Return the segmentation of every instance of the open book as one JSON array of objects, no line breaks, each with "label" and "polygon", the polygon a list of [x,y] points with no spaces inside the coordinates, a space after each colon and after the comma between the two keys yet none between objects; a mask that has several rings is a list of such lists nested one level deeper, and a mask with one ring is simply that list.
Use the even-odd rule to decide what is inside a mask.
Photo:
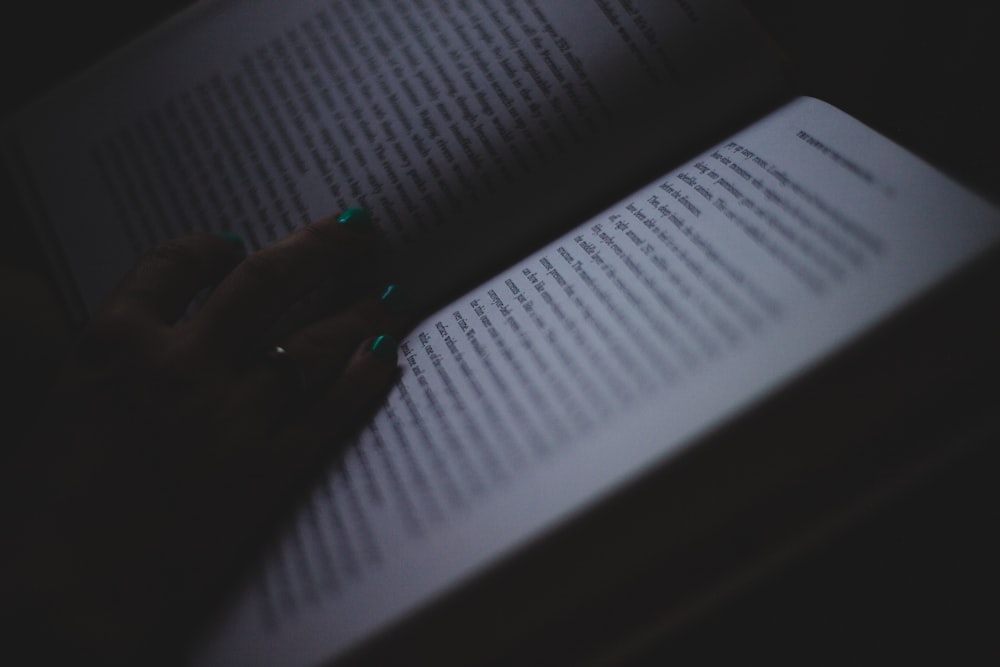
[{"label": "open book", "polygon": [[[712,479],[679,481],[672,502],[645,530],[660,545],[646,554],[616,554],[592,519],[640,485],[663,479],[692,451],[714,446],[721,432],[996,245],[1000,237],[1000,213],[989,203],[841,111],[788,89],[780,55],[742,8],[724,0],[329,0],[201,3],[10,120],[5,138],[6,156],[76,316],[83,320],[142,251],[158,240],[194,230],[236,230],[258,248],[317,217],[354,205],[369,206],[392,247],[404,284],[431,313],[401,345],[403,374],[387,403],[285,531],[204,645],[198,665],[308,664],[384,654],[379,651],[438,650],[465,662],[475,650],[501,652],[563,608],[579,607],[588,585],[628,562],[671,568],[670,557],[780,475],[780,463],[707,501]],[[566,562],[543,554],[537,545],[567,533],[592,550]],[[448,635],[456,627],[480,629],[468,642]],[[425,622],[464,617],[468,625]],[[574,582],[555,589],[536,582]]]}]

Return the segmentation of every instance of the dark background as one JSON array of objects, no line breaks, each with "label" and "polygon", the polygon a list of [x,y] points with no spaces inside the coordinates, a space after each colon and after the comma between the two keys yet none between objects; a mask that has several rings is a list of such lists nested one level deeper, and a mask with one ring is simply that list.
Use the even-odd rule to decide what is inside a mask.
[{"label": "dark background", "polygon": [[[995,440],[991,440],[909,477],[888,476],[863,492],[859,508],[840,530],[800,551],[781,566],[715,606],[685,630],[665,638],[647,637],[626,661],[700,663],[736,658],[806,662],[891,663],[932,657],[941,662],[999,664],[996,562],[1000,562],[1000,550],[993,543],[1000,521],[996,478],[1000,463]],[[796,89],[839,106],[993,200],[1000,202],[1000,103],[995,92],[1000,76],[1000,9],[995,2],[916,3],[893,0],[821,2],[746,0],[745,5],[760,19],[786,53]],[[61,2],[7,4],[2,23],[3,115],[105,54],[141,30],[189,3],[178,0]],[[60,322],[42,321],[33,332],[25,318],[35,313],[25,302],[45,297],[44,287],[27,281],[21,293],[1,295],[15,306],[4,309],[5,342],[17,335],[48,336],[56,346],[65,332]],[[13,217],[5,219],[0,264],[30,273],[41,266],[39,254]],[[22,404],[35,399],[49,366],[26,357],[21,366],[0,372],[28,383],[10,415],[20,415]],[[997,303],[983,303],[984,310],[997,310]],[[3,415],[12,430],[13,416]]]}]

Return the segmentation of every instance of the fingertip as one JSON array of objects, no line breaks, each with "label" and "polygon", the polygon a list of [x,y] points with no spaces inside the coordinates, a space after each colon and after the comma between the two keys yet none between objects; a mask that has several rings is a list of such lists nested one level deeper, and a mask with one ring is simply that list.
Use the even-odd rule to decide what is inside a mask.
[{"label": "fingertip", "polygon": [[399,343],[392,335],[384,334],[369,339],[362,343],[338,380],[327,395],[330,405],[337,406],[338,412],[349,419],[365,420],[382,402],[399,376],[400,370],[397,364]]},{"label": "fingertip", "polygon": [[392,314],[396,316],[403,316],[409,313],[410,307],[410,302],[408,292],[398,284],[393,283],[386,286],[382,291],[380,295],[380,300],[387,310]]},{"label": "fingertip", "polygon": [[368,346],[368,351],[372,356],[383,364],[395,367],[398,360],[398,355],[399,343],[394,337],[388,334],[383,334],[373,338]]},{"label": "fingertip", "polygon": [[341,391],[355,392],[359,401],[365,395],[372,396],[384,393],[399,375],[400,369],[398,363],[400,345],[397,339],[390,334],[383,334],[366,339],[358,348],[345,369],[340,379]]},{"label": "fingertip", "polygon": [[223,231],[218,233],[218,236],[229,244],[229,246],[246,255],[247,249],[246,242],[242,236],[234,232],[228,231]]},{"label": "fingertip", "polygon": [[373,218],[370,211],[364,207],[351,207],[346,209],[337,216],[336,221],[343,228],[360,234],[367,235],[374,233],[375,229]]}]

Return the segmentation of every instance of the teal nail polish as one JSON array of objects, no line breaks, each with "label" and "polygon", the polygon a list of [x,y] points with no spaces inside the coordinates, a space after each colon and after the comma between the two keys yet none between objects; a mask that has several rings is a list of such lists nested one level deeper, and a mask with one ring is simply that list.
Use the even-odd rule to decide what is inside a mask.
[{"label": "teal nail polish", "polygon": [[380,335],[375,339],[369,350],[378,358],[387,363],[394,364],[396,363],[398,352],[398,342],[391,335]]},{"label": "teal nail polish", "polygon": [[218,234],[219,236],[232,245],[242,249],[246,249],[246,244],[243,238],[238,234],[228,231],[223,231]]},{"label": "teal nail polish", "polygon": [[359,207],[345,209],[336,220],[342,225],[356,232],[365,233],[371,232],[374,228],[371,214],[367,209]]},{"label": "teal nail polish", "polygon": [[391,313],[398,314],[403,314],[408,310],[409,302],[406,291],[396,284],[389,284],[382,293],[380,298]]}]

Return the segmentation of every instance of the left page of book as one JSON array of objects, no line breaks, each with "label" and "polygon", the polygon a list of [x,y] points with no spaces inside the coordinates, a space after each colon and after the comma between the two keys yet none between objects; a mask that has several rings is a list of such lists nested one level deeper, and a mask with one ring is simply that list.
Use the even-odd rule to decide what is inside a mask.
[{"label": "left page of book", "polygon": [[654,163],[773,96],[782,86],[776,57],[750,17],[732,0],[591,0],[483,0],[369,0],[210,2],[195,6],[13,119],[6,129],[7,156],[40,220],[50,249],[79,295],[83,314],[94,309],[135,258],[158,240],[195,231],[233,231],[257,249],[314,219],[357,205],[368,206],[398,254],[394,259],[415,297],[441,290],[531,240],[555,234],[554,226],[579,216],[584,208],[611,200]]},{"label": "left page of book", "polygon": [[[484,283],[421,323],[401,345],[403,376],[382,410],[289,525],[202,655],[204,665],[310,665],[341,655],[446,595],[646,473],[661,466],[844,347],[968,261],[1000,243],[1000,211],[844,113],[818,100],[801,98],[659,178]],[[709,492],[690,501],[691,510],[718,500]],[[670,536],[667,518],[653,530]]]}]

